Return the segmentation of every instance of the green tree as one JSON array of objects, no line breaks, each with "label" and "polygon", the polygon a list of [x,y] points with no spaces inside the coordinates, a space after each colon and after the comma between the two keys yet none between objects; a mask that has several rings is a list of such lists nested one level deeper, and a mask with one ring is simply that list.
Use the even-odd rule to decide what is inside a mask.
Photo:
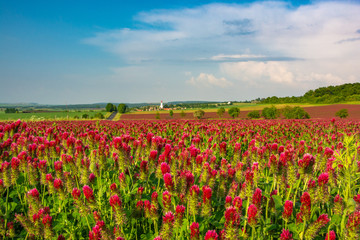
[{"label": "green tree", "polygon": [[156,112],[155,118],[158,119],[160,119],[160,113],[158,112]]},{"label": "green tree", "polygon": [[256,119],[260,118],[261,114],[260,116],[260,111],[256,110],[252,111],[247,114],[247,117],[252,119]]},{"label": "green tree", "polygon": [[225,112],[225,108],[224,107],[220,107],[217,111],[217,116],[218,114],[219,118],[221,118]]},{"label": "green tree", "polygon": [[85,114],[82,115],[83,120],[84,119],[88,119],[89,117],[89,115],[85,113]]},{"label": "green tree", "polygon": [[116,111],[116,109],[115,105],[111,104],[113,103],[109,103],[107,104],[105,110],[106,108],[106,112],[111,112]]},{"label": "green tree", "polygon": [[118,105],[118,112],[121,113],[125,113],[127,109],[127,105],[126,105],[122,103]]},{"label": "green tree", "polygon": [[262,111],[262,116],[266,119],[276,119],[279,115],[279,113],[275,106],[271,106],[273,107],[265,107]]},{"label": "green tree", "polygon": [[228,114],[233,118],[238,117],[238,116],[240,113],[240,109],[236,107],[233,107],[228,110]]},{"label": "green tree", "polygon": [[341,118],[345,118],[348,117],[349,113],[348,115],[348,110],[346,109],[342,109],[338,111],[337,111],[335,115]]},{"label": "green tree", "polygon": [[198,110],[193,113],[195,118],[200,119],[205,115],[205,112],[201,109]]},{"label": "green tree", "polygon": [[170,110],[169,113],[170,117],[173,117],[173,113],[174,114],[172,110]]}]

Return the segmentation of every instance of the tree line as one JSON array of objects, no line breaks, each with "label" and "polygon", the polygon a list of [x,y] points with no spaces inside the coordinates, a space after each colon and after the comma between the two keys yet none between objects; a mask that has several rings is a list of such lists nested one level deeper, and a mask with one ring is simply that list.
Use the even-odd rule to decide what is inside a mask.
[{"label": "tree line", "polygon": [[117,107],[113,104],[112,103],[108,103],[105,108],[106,111],[109,112],[113,112],[118,111],[120,113],[124,113],[128,111],[129,109],[127,105],[122,103],[117,106]]},{"label": "tree line", "polygon": [[279,104],[288,103],[336,103],[350,101],[360,101],[360,83],[349,83],[345,84],[336,86],[321,87],[314,90],[310,90],[306,92],[303,96],[295,97],[296,96],[288,97],[278,97],[274,96],[263,99],[261,99],[261,103]]}]

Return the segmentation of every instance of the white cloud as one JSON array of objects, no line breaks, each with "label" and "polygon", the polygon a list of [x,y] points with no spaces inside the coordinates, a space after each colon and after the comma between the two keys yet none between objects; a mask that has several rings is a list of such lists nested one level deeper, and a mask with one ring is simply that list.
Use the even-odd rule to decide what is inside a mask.
[{"label": "white cloud", "polygon": [[260,55],[244,54],[236,54],[232,55],[218,54],[220,55],[213,56],[209,59],[216,61],[236,60],[240,60],[257,59],[266,57],[264,55]]},{"label": "white cloud", "polygon": [[[349,49],[353,50],[357,41],[335,44],[345,39],[354,39],[359,37],[360,4],[337,2],[322,2],[295,8],[288,8],[285,2],[260,2],[243,5],[211,4],[189,9],[185,9],[154,11],[140,13],[136,18],[140,22],[152,27],[139,29],[127,29],[113,30],[97,33],[94,37],[84,40],[88,43],[100,46],[129,60],[138,59],[145,59],[154,58],[158,59],[175,58],[185,60],[193,58],[216,56],[220,54],[231,56],[240,56],[249,50],[256,55],[281,56],[300,58],[318,58],[341,57],[348,54]],[[211,56],[202,56],[205,49]]]},{"label": "white cloud", "polygon": [[[271,2],[266,1],[247,4],[211,4],[190,8],[166,10],[157,10],[139,13],[135,18],[143,28],[119,29],[99,32],[84,42],[101,47],[112,53],[116,54],[127,63],[140,65],[151,70],[155,66],[161,65],[167,68],[168,76],[158,73],[165,79],[175,79],[170,70],[176,65],[183,68],[178,72],[205,72],[196,77],[192,77],[187,83],[195,85],[226,87],[230,86],[234,89],[240,86],[236,83],[247,83],[241,85],[242,90],[246,92],[246,87],[253,85],[261,86],[266,90],[269,84],[281,87],[289,86],[301,93],[308,89],[329,84],[341,84],[347,82],[353,82],[360,79],[360,41],[356,41],[360,38],[360,4],[355,2],[331,1],[322,1],[297,7],[290,7],[284,2]],[[220,74],[224,74],[222,78],[215,78]],[[157,73],[152,71],[155,80]],[[255,98],[257,93],[253,92]]]},{"label": "white cloud", "polygon": [[268,82],[286,84],[292,84],[294,80],[293,72],[288,71],[286,67],[282,63],[276,62],[238,62],[236,63],[223,63],[221,66],[221,70],[232,78],[247,82],[253,83],[262,82]]},{"label": "white cloud", "polygon": [[[270,84],[286,85],[290,87],[298,87],[302,89],[311,89],[322,86],[337,85],[347,82],[346,83],[356,82],[357,78],[351,74],[346,74],[338,75],[336,74],[342,72],[338,70],[332,73],[327,70],[331,69],[329,64],[325,67],[318,67],[318,63],[313,61],[303,65],[293,61],[291,62],[247,62],[225,63],[221,63],[220,68],[221,72],[230,79],[233,79],[243,83],[246,83],[250,85],[254,85],[258,87],[263,86],[265,89]],[[359,77],[360,69],[356,72]],[[313,73],[312,68],[317,71]],[[313,64],[313,67],[307,66]]]},{"label": "white cloud", "polygon": [[202,87],[218,87],[225,88],[231,86],[232,86],[232,82],[228,81],[227,79],[223,77],[221,78],[217,78],[213,75],[212,74],[200,73],[198,77],[191,77],[191,78],[187,83],[195,86]]}]

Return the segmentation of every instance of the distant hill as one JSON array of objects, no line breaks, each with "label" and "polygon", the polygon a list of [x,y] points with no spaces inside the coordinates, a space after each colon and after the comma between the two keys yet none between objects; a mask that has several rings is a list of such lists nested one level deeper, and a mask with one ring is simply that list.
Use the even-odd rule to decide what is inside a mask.
[{"label": "distant hill", "polygon": [[294,97],[296,96],[288,97],[278,97],[274,96],[263,99],[261,99],[260,103],[269,103],[273,104],[284,103],[327,103],[329,104],[334,103],[338,103],[350,101],[360,101],[360,83],[349,83],[335,86],[321,87],[314,90],[309,90],[302,96]]},{"label": "distant hill", "polygon": [[[53,110],[68,110],[91,109],[105,109],[107,102],[105,103],[80,104],[57,105],[42,104],[34,103],[0,103],[0,108],[16,108],[22,110],[36,110],[40,109]],[[204,101],[175,101],[171,102],[164,103],[164,104],[171,105],[175,105],[182,104],[186,105],[193,104],[203,104],[214,103],[216,102]],[[160,105],[160,102],[154,102],[152,103],[125,103],[127,106],[131,108],[149,106]],[[121,103],[111,103],[117,106]]]}]

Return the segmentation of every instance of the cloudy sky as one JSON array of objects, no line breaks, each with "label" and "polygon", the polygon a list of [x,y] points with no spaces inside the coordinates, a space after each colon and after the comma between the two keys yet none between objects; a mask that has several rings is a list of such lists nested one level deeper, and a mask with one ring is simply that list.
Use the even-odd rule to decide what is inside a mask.
[{"label": "cloudy sky", "polygon": [[186,100],[251,100],[259,97],[303,95],[307,90],[323,86],[355,82],[360,81],[360,1],[240,1],[170,0],[76,1],[10,1],[0,0],[0,102],[33,102],[51,104],[65,104],[107,102],[146,102]]}]

